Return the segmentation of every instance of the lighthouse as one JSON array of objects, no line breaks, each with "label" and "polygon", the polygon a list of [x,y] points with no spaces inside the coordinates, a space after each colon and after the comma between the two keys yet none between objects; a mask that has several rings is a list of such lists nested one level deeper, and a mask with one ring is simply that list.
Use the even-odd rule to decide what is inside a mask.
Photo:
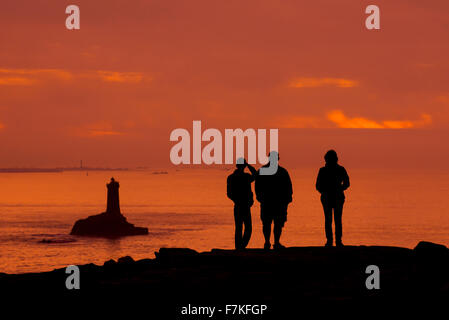
[{"label": "lighthouse", "polygon": [[106,184],[107,190],[107,203],[105,212],[87,217],[87,218],[76,221],[71,231],[71,235],[88,236],[94,236],[112,238],[135,235],[148,235],[148,228],[144,227],[137,227],[127,221],[126,217],[121,214],[119,200],[119,183],[112,177],[109,183]]},{"label": "lighthouse", "polygon": [[107,188],[107,207],[106,212],[110,214],[120,214],[119,193],[119,183],[112,177],[110,181],[110,183],[106,184]]}]

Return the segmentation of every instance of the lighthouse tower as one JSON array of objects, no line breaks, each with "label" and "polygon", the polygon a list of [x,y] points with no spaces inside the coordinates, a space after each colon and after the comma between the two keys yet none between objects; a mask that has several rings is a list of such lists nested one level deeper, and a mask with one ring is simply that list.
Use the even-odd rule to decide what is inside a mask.
[{"label": "lighthouse tower", "polygon": [[119,183],[112,177],[109,183],[106,185],[108,190],[107,195],[107,207],[106,212],[110,214],[121,214],[120,210],[119,197]]}]

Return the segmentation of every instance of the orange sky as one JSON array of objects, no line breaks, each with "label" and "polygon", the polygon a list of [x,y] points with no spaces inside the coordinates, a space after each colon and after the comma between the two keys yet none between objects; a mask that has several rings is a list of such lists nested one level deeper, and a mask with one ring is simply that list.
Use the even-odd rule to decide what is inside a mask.
[{"label": "orange sky", "polygon": [[[279,128],[281,159],[291,166],[320,165],[322,155],[327,148],[333,147],[340,151],[345,164],[375,166],[444,166],[449,153],[446,146],[449,135],[449,4],[448,0],[366,1],[347,0],[331,1],[268,0],[104,1],[15,1],[1,2],[0,15],[0,167],[77,165],[82,158],[87,165],[132,166],[169,166],[170,132],[179,126],[191,130],[192,120],[201,120],[206,127],[225,128]],[[364,28],[365,6],[376,3],[381,9],[381,31],[369,31]],[[65,28],[65,6],[76,3],[81,9],[81,31],[70,31]]]}]

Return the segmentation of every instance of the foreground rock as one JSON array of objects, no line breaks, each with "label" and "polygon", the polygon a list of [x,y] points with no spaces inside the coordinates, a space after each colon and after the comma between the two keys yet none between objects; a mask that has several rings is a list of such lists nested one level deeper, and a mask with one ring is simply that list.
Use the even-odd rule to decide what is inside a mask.
[{"label": "foreground rock", "polygon": [[74,235],[87,236],[112,237],[118,237],[136,235],[144,235],[148,234],[148,229],[143,227],[136,227],[132,224],[128,222],[126,218],[120,213],[119,196],[119,183],[114,180],[114,178],[111,178],[111,182],[107,186],[108,190],[107,197],[107,208],[106,212],[76,221],[72,229],[70,234]]},{"label": "foreground rock", "polygon": [[[336,312],[340,309],[351,309],[355,307],[366,307],[369,312],[398,308],[403,312],[412,310],[409,306],[422,306],[429,301],[435,304],[445,304],[449,299],[449,251],[446,247],[428,243],[422,243],[414,250],[396,247],[364,246],[349,246],[341,248],[309,247],[294,247],[279,251],[268,251],[253,249],[241,252],[214,249],[210,252],[199,253],[190,249],[160,249],[155,258],[135,261],[130,257],[107,261],[103,266],[89,265],[80,266],[81,290],[67,290],[64,285],[68,276],[63,269],[38,274],[0,275],[0,289],[8,293],[17,292],[22,298],[24,293],[33,292],[33,297],[40,296],[53,302],[59,297],[67,303],[78,305],[95,301],[95,307],[103,311],[111,309],[111,301],[115,302],[113,309],[124,308],[142,309],[147,315],[163,314],[156,319],[182,319],[180,312],[182,306],[214,306],[224,309],[226,304],[263,304],[268,306],[268,315],[261,318],[294,319],[306,309],[312,309],[320,314],[327,311]],[[368,290],[365,283],[368,276],[365,269],[370,265],[377,265],[380,271],[380,290]],[[36,295],[34,290],[38,290],[42,295]],[[101,297],[105,302],[99,303]]]}]

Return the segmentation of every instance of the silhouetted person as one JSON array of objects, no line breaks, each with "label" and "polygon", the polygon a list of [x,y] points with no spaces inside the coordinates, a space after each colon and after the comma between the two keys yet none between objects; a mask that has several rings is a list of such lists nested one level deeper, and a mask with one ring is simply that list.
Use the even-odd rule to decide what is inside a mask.
[{"label": "silhouetted person", "polygon": [[109,183],[106,185],[108,190],[107,195],[107,207],[106,212],[114,214],[115,213],[119,213],[120,215],[119,194],[119,183],[112,177]]},{"label": "silhouetted person", "polygon": [[343,246],[342,239],[342,216],[343,206],[345,199],[344,191],[350,187],[349,177],[344,167],[339,165],[337,154],[334,150],[329,150],[324,157],[326,163],[324,167],[320,168],[317,178],[316,184],[316,188],[321,194],[321,200],[325,217],[325,230],[327,241],[325,245],[328,246],[333,246],[332,218],[332,214],[334,215],[335,229],[335,238],[337,246]]},{"label": "silhouetted person", "polygon": [[[285,247],[280,242],[280,240],[282,229],[287,219],[287,209],[288,205],[292,200],[292,193],[293,193],[291,180],[287,170],[277,164],[275,165],[271,163],[273,161],[279,160],[278,152],[270,152],[270,162],[263,167],[259,170],[255,184],[256,199],[260,202],[261,214],[261,218],[263,226],[263,232],[265,240],[264,249],[271,249],[271,244],[270,240],[271,234],[271,226],[274,222],[273,232],[274,236],[274,249],[280,249]],[[272,167],[277,166],[277,172],[273,174],[261,174],[261,170],[264,168]]]},{"label": "silhouetted person", "polygon": [[[235,248],[239,250],[246,248],[250,240],[252,232],[252,226],[251,213],[250,209],[254,202],[251,188],[251,184],[255,179],[257,173],[256,169],[246,162],[243,158],[239,158],[236,165],[237,169],[227,178],[227,195],[234,203],[235,236]],[[244,172],[246,166],[250,170],[251,174]],[[244,232],[242,236],[243,229],[244,225]]]}]

